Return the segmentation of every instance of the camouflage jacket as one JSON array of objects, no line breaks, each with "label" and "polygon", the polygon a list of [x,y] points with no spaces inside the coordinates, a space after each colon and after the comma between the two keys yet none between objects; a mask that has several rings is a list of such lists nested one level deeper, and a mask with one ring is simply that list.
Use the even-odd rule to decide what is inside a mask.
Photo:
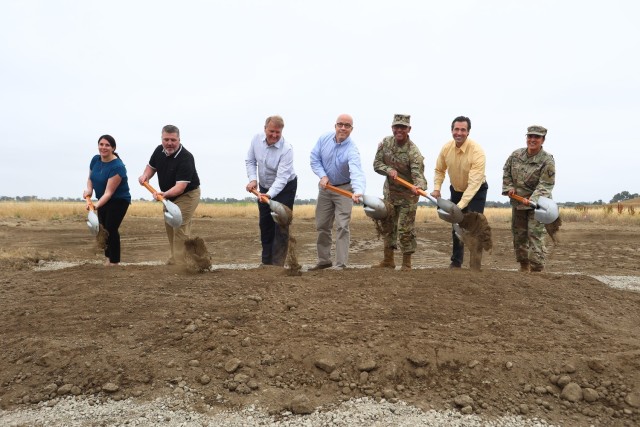
[{"label": "camouflage jacket", "polygon": [[[531,199],[534,203],[542,196],[551,198],[553,189],[555,182],[555,162],[552,155],[543,150],[531,157],[527,155],[527,148],[521,148],[516,150],[510,155],[505,164],[503,170],[503,175],[502,194],[507,196],[509,189],[516,189],[516,194]],[[522,206],[513,199],[510,204]]]},{"label": "camouflage jacket", "polygon": [[397,171],[399,177],[404,179],[422,189],[426,191],[427,183],[424,173],[424,158],[421,154],[417,146],[409,139],[406,143],[401,146],[397,144],[393,136],[388,136],[379,144],[374,161],[374,170],[378,173],[387,177],[384,186],[384,197],[391,202],[398,201],[409,201],[412,203],[418,203],[419,196],[413,194],[411,190],[391,180],[388,176],[388,172],[393,169]]}]

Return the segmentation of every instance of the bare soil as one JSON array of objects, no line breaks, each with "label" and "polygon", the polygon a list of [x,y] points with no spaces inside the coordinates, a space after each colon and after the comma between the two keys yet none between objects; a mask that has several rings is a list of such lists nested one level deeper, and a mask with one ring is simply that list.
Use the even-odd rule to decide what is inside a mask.
[{"label": "bare soil", "polygon": [[[289,275],[279,267],[259,267],[260,248],[257,218],[197,218],[192,230],[204,241],[213,267],[202,273],[192,273],[162,264],[170,256],[161,218],[125,218],[121,229],[124,266],[105,267],[82,218],[47,222],[16,220],[0,221],[2,251],[0,287],[0,408],[12,409],[69,394],[125,398],[183,397],[201,411],[231,409],[254,403],[277,413],[287,408],[300,412],[359,396],[404,400],[423,408],[454,408],[487,416],[515,413],[568,425],[639,425],[640,413],[640,293],[609,287],[591,276],[640,276],[640,228],[603,226],[586,223],[565,223],[560,234],[561,245],[551,247],[545,273],[517,273],[508,222],[491,223],[492,252],[483,254],[481,272],[470,271],[467,258],[463,269],[448,270],[452,229],[442,221],[417,224],[418,247],[411,271],[360,268],[307,272],[316,262],[314,220],[294,218],[291,231],[296,240],[295,260],[302,265],[301,275]],[[353,221],[350,263],[359,268],[376,263],[382,258],[382,244],[370,219]],[[57,262],[80,263],[64,269],[46,269]],[[201,246],[194,253],[205,255]]]}]

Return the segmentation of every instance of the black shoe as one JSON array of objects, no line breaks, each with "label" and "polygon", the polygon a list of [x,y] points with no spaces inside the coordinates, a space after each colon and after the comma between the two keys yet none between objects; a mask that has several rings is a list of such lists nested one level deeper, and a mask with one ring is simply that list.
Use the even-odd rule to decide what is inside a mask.
[{"label": "black shoe", "polygon": [[455,262],[451,262],[451,264],[449,266],[450,269],[461,268],[461,265],[459,263]]},{"label": "black shoe", "polygon": [[325,269],[332,267],[332,263],[328,263],[330,264],[318,264],[315,266],[308,269],[308,271],[313,271]]}]

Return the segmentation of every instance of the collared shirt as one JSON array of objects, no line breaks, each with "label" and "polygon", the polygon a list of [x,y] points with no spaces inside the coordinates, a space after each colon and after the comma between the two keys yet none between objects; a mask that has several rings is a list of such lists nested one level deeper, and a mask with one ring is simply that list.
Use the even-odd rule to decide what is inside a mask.
[{"label": "collared shirt", "polygon": [[270,198],[274,198],[280,193],[287,183],[296,178],[296,176],[293,165],[293,152],[292,145],[286,142],[283,136],[279,141],[272,145],[267,144],[265,133],[259,133],[253,137],[245,162],[248,180],[257,180],[261,186],[268,189],[267,194]]},{"label": "collared shirt", "polygon": [[434,182],[434,190],[441,191],[441,187],[447,170],[451,184],[455,191],[464,192],[458,206],[462,209],[466,208],[471,200],[477,192],[482,184],[486,181],[485,171],[486,159],[483,149],[474,140],[467,138],[460,148],[456,147],[455,140],[451,140],[444,145],[441,150],[436,163]]},{"label": "collared shirt", "polygon": [[[167,191],[173,187],[178,182],[186,182],[187,186],[182,194],[186,193],[199,187],[200,185],[199,177],[197,172],[193,155],[181,144],[178,150],[172,155],[168,155],[164,150],[162,145],[157,146],[152,155],[149,162],[149,166],[157,172],[158,180],[161,192]],[[175,200],[176,196],[168,199]]]},{"label": "collared shirt", "polygon": [[331,184],[340,184],[350,182],[354,193],[357,194],[364,194],[366,186],[365,176],[361,166],[360,154],[354,142],[349,137],[344,141],[340,143],[337,142],[335,132],[329,132],[320,137],[311,152],[310,159],[311,170],[320,178],[327,176]]}]

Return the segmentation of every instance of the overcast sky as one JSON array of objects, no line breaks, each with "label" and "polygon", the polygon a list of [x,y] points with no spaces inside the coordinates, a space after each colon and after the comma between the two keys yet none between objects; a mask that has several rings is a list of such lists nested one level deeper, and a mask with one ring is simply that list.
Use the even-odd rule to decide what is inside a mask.
[{"label": "overcast sky", "polygon": [[634,0],[440,1],[334,1],[256,0],[216,1],[112,0],[108,1],[0,0],[0,100],[4,154],[0,192],[1,196],[80,197],[87,181],[90,158],[97,153],[97,138],[105,132],[114,136],[128,171],[133,198],[152,197],[136,183],[160,137],[162,125],[175,124],[181,129],[182,144],[194,154],[204,197],[247,197],[244,159],[252,137],[262,130],[266,116],[278,114],[285,118],[284,138],[293,144],[299,198],[316,198],[318,178],[309,170],[309,153],[320,135],[331,130],[339,113],[350,113],[354,118],[352,137],[359,148],[367,178],[367,194],[382,196],[383,177],[373,171],[372,164],[378,142],[391,132],[393,113],[411,114],[411,137],[425,156],[425,174],[432,191],[435,160],[442,145],[450,138],[451,119],[462,114],[472,119],[471,137],[483,146],[487,156],[488,200],[507,201],[500,193],[503,162],[514,149],[524,146],[527,125],[540,124],[549,129],[544,148],[555,156],[557,173],[554,197],[558,202],[607,200],[620,191],[640,192],[638,173],[640,143],[635,127],[640,117],[640,3]]}]

